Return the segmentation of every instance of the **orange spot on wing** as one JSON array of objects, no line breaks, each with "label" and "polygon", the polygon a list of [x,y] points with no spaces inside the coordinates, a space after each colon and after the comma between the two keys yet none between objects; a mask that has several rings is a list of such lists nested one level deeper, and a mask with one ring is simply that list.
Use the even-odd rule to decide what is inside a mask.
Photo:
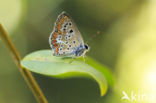
[{"label": "orange spot on wing", "polygon": [[55,44],[56,42],[56,40],[52,40],[52,44]]},{"label": "orange spot on wing", "polygon": [[56,42],[54,45],[55,48],[59,46],[58,45]]},{"label": "orange spot on wing", "polygon": [[58,33],[61,34],[61,31],[59,29]]},{"label": "orange spot on wing", "polygon": [[56,53],[58,54],[59,53],[59,49],[57,47],[56,49]]},{"label": "orange spot on wing", "polygon": [[63,22],[69,18],[66,16],[61,19],[60,20],[58,24],[57,29],[60,30]]},{"label": "orange spot on wing", "polygon": [[54,32],[52,40],[52,43],[55,49],[56,48],[57,50],[58,44],[56,43],[57,41],[56,40],[57,36],[57,32]]},{"label": "orange spot on wing", "polygon": [[57,33],[56,31],[53,35],[53,39],[56,39],[57,37]]},{"label": "orange spot on wing", "polygon": [[66,33],[65,29],[63,32],[64,36]]}]

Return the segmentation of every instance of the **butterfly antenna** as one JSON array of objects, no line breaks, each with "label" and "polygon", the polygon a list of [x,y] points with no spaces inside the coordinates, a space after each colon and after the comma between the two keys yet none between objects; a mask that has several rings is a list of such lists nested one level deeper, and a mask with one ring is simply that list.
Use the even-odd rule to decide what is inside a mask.
[{"label": "butterfly antenna", "polygon": [[94,34],[88,39],[86,43],[88,44],[92,39],[93,41],[93,37],[94,38],[101,33],[99,32],[101,31],[97,31],[96,34]]}]

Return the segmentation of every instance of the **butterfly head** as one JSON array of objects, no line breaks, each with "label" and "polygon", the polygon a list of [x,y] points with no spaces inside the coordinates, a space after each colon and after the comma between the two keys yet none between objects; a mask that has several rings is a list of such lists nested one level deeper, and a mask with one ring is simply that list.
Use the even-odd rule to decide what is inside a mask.
[{"label": "butterfly head", "polygon": [[82,55],[83,57],[86,53],[87,52],[91,49],[90,48],[87,44],[84,44],[84,47]]},{"label": "butterfly head", "polygon": [[86,44],[83,46],[85,47],[85,51],[88,52],[90,49],[90,47]]}]

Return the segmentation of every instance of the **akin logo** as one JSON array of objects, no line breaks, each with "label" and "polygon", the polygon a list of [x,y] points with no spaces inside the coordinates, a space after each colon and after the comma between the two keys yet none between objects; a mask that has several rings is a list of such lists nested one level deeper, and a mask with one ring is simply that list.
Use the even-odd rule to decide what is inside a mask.
[{"label": "akin logo", "polygon": [[132,102],[145,102],[150,103],[155,101],[156,100],[155,96],[156,97],[155,95],[147,94],[140,91],[137,92],[131,91],[128,93],[124,91],[122,91],[122,96],[121,100]]}]

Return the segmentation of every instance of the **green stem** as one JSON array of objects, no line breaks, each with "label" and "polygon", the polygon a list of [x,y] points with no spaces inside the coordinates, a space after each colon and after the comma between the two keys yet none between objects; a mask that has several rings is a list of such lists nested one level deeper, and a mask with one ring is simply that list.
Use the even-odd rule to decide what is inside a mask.
[{"label": "green stem", "polygon": [[0,25],[0,36],[4,43],[8,49],[10,53],[13,58],[13,59],[18,67],[19,67],[19,70],[23,76],[26,81],[32,92],[36,98],[36,99],[38,102],[39,103],[48,103],[48,102],[40,88],[32,75],[31,72],[21,66],[20,61],[21,61],[21,57],[19,53],[12,42],[8,36],[8,35],[1,24]]}]

